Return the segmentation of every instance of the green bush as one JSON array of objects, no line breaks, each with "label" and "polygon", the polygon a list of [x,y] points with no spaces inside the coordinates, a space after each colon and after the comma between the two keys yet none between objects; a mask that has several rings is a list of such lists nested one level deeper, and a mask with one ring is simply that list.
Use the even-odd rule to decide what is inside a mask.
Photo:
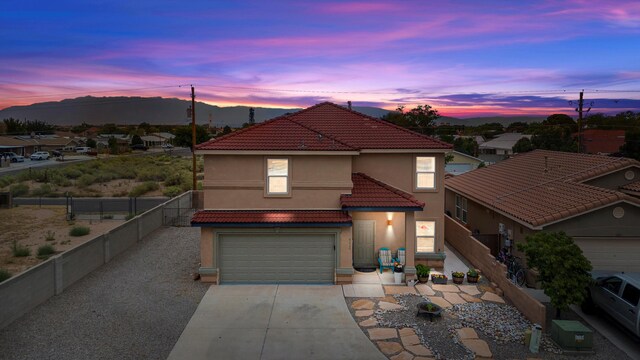
[{"label": "green bush", "polygon": [[37,254],[38,258],[47,258],[51,255],[55,253],[55,248],[50,244],[47,244],[40,246],[37,251]]},{"label": "green bush", "polygon": [[163,195],[169,197],[174,197],[179,195],[183,193],[183,191],[181,187],[177,186],[170,186],[166,188],[165,188],[163,192]]},{"label": "green bush", "polygon": [[67,167],[62,170],[63,174],[66,178],[72,179],[76,179],[82,176],[83,174],[84,173],[77,168],[75,167]]},{"label": "green bush", "polygon": [[96,183],[96,178],[93,176],[89,174],[84,174],[78,178],[76,183],[78,186],[82,188],[87,187],[95,183]]},{"label": "green bush", "polygon": [[159,190],[159,186],[157,182],[148,181],[138,185],[131,190],[129,194],[130,197],[137,197],[152,191]]},{"label": "green bush", "polygon": [[28,256],[32,253],[31,252],[30,248],[27,247],[22,245],[19,245],[15,239],[12,244],[12,252],[14,257],[24,257]]},{"label": "green bush", "polygon": [[166,177],[167,172],[161,167],[154,167],[152,168],[148,168],[140,170],[136,178],[140,181],[164,181]]},{"label": "green bush", "polygon": [[19,183],[20,184],[15,184],[10,186],[10,192],[13,197],[17,197],[27,195],[29,192],[29,186],[25,184]]},{"label": "green bush", "polygon": [[90,228],[82,226],[75,226],[69,231],[69,235],[72,236],[82,236],[86,235],[90,233]]},{"label": "green bush", "polygon": [[31,195],[35,197],[42,197],[51,196],[54,190],[53,186],[49,184],[42,184],[40,187],[31,191]]},{"label": "green bush", "polygon": [[11,278],[12,274],[8,271],[4,269],[0,268],[0,283],[10,278]]},{"label": "green bush", "polygon": [[58,186],[64,187],[72,185],[71,181],[61,173],[59,172],[54,172],[50,177],[50,182]]},{"label": "green bush", "polygon": [[12,184],[16,181],[15,177],[11,176],[6,176],[4,177],[0,177],[0,188],[3,188],[8,186]]}]

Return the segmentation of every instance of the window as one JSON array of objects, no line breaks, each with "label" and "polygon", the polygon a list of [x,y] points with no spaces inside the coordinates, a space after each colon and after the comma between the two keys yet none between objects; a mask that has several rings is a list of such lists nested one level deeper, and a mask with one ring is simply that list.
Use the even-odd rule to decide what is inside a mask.
[{"label": "window", "polygon": [[612,278],[607,279],[602,283],[602,287],[617,295],[621,286],[622,282],[622,279],[615,277],[610,277]]},{"label": "window", "polygon": [[416,189],[435,189],[435,157],[416,157]]},{"label": "window", "polygon": [[625,301],[629,303],[635,307],[637,305],[640,298],[640,290],[637,288],[628,283],[627,284],[623,291],[622,297]]},{"label": "window", "polygon": [[288,164],[289,160],[287,159],[267,159],[267,194],[288,194],[289,190],[289,183],[288,178],[289,168]]},{"label": "window", "polygon": [[457,194],[455,198],[456,206],[456,218],[460,220],[464,223],[466,224],[467,222],[468,207],[467,203],[467,199],[458,195]]},{"label": "window", "polygon": [[417,246],[416,253],[431,253],[435,252],[435,221],[416,221],[416,232]]}]

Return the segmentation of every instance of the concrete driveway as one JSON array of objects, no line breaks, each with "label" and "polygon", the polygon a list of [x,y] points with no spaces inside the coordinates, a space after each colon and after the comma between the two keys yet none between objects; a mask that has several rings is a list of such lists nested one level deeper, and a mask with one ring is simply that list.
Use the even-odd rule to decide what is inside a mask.
[{"label": "concrete driveway", "polygon": [[361,331],[349,312],[340,286],[266,285],[221,285],[210,287],[170,354],[169,359],[302,359],[386,359]]}]

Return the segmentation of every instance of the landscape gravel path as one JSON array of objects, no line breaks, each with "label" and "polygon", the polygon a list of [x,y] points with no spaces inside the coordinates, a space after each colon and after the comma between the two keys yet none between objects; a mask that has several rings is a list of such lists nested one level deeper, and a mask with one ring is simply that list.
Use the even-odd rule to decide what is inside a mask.
[{"label": "landscape gravel path", "polygon": [[124,253],[79,281],[59,295],[54,297],[0,331],[0,359],[165,359],[168,355],[206,292],[208,285],[192,280],[191,273],[196,272],[199,265],[199,228],[160,228]]}]

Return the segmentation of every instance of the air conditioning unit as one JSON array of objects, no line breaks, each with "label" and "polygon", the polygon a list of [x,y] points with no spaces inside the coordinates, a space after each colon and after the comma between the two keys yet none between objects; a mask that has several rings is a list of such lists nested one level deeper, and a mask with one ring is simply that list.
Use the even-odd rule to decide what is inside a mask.
[{"label": "air conditioning unit", "polygon": [[579,321],[559,320],[553,320],[552,323],[551,334],[552,340],[556,342],[562,349],[573,351],[583,351],[588,352],[592,350],[593,344],[593,332]]}]

